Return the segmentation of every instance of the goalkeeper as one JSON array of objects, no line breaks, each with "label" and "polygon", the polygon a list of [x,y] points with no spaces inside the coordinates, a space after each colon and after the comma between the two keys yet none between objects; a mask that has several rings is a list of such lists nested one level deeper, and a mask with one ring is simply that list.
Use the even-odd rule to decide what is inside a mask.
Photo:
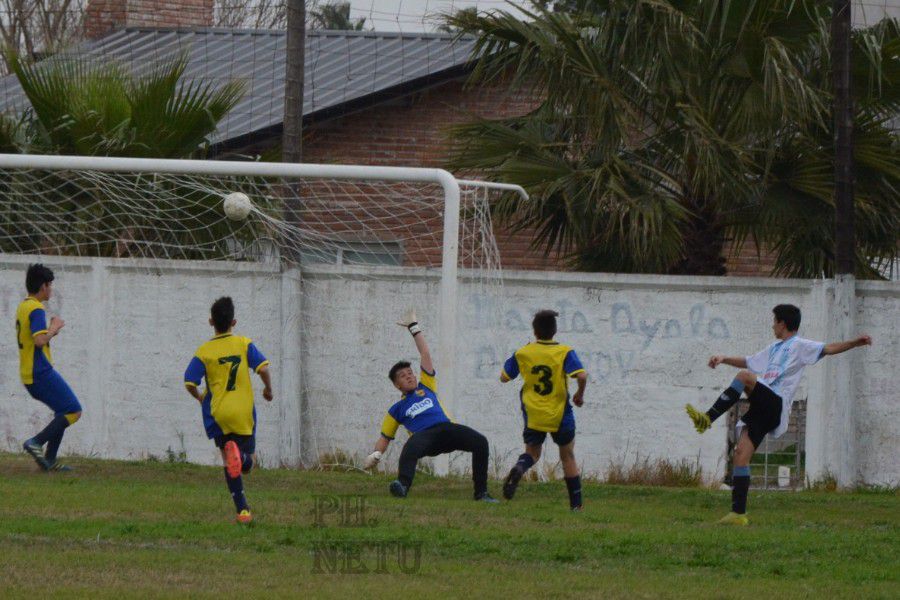
[{"label": "goalkeeper", "polygon": [[402,398],[390,407],[383,421],[381,433],[374,450],[365,460],[365,467],[369,469],[377,465],[401,424],[409,431],[410,436],[400,453],[398,478],[389,485],[390,493],[397,497],[406,497],[413,481],[418,461],[425,456],[436,456],[454,451],[471,452],[475,500],[493,503],[498,502],[487,493],[487,475],[489,452],[488,440],[475,430],[452,421],[438,400],[434,368],[428,347],[413,310],[409,310],[398,324],[408,329],[413,338],[420,356],[421,381],[417,380],[409,362],[402,361],[395,364],[389,371],[389,377],[394,385],[402,394]]}]

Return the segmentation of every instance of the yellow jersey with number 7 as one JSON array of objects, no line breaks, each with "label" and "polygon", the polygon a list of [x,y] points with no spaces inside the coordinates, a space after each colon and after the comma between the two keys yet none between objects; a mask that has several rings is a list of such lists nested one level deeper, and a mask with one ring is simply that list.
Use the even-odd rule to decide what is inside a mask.
[{"label": "yellow jersey with number 7", "polygon": [[207,389],[202,404],[203,419],[208,438],[214,438],[225,434],[254,435],[256,420],[250,370],[256,372],[269,363],[249,338],[226,333],[217,335],[198,348],[185,373],[185,385],[197,387],[205,376]]}]

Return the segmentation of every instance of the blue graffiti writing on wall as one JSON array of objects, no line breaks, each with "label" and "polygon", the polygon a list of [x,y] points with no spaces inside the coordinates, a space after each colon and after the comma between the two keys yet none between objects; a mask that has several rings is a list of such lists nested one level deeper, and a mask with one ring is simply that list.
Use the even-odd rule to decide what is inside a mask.
[{"label": "blue graffiti writing on wall", "polygon": [[516,307],[500,307],[496,300],[484,294],[473,294],[468,297],[473,309],[472,318],[477,329],[484,329],[494,327],[499,319],[504,330],[530,332],[533,314],[543,308],[550,308],[559,312],[558,323],[558,333],[590,333],[594,331],[584,313],[577,309],[573,303],[564,299],[558,301],[549,306],[538,306],[527,309]]},{"label": "blue graffiti writing on wall", "polygon": [[612,332],[621,335],[640,335],[644,337],[642,349],[647,348],[653,340],[658,337],[662,339],[690,337],[703,337],[711,339],[730,339],[730,332],[726,323],[720,317],[707,318],[705,305],[701,304],[696,304],[690,309],[686,326],[676,319],[635,319],[631,306],[627,303],[617,302],[611,307],[610,323]]}]

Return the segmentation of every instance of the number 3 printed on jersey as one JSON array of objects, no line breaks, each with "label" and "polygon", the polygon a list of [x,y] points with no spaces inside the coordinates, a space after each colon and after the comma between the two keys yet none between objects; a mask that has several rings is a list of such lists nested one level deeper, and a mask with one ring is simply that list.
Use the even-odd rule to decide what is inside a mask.
[{"label": "number 3 printed on jersey", "polygon": [[539,385],[534,385],[533,388],[539,395],[544,396],[551,394],[553,390],[552,374],[552,370],[549,366],[543,365],[536,365],[531,368],[531,373],[535,375],[540,374],[540,378],[538,380]]}]

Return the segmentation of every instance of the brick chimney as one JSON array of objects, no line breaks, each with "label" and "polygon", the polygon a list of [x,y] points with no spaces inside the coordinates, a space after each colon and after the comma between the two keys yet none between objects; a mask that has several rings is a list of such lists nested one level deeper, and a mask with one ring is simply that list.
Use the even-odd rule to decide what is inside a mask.
[{"label": "brick chimney", "polygon": [[97,39],[115,30],[127,27],[210,27],[213,23],[213,0],[89,0],[84,18],[85,36],[90,39]]}]

